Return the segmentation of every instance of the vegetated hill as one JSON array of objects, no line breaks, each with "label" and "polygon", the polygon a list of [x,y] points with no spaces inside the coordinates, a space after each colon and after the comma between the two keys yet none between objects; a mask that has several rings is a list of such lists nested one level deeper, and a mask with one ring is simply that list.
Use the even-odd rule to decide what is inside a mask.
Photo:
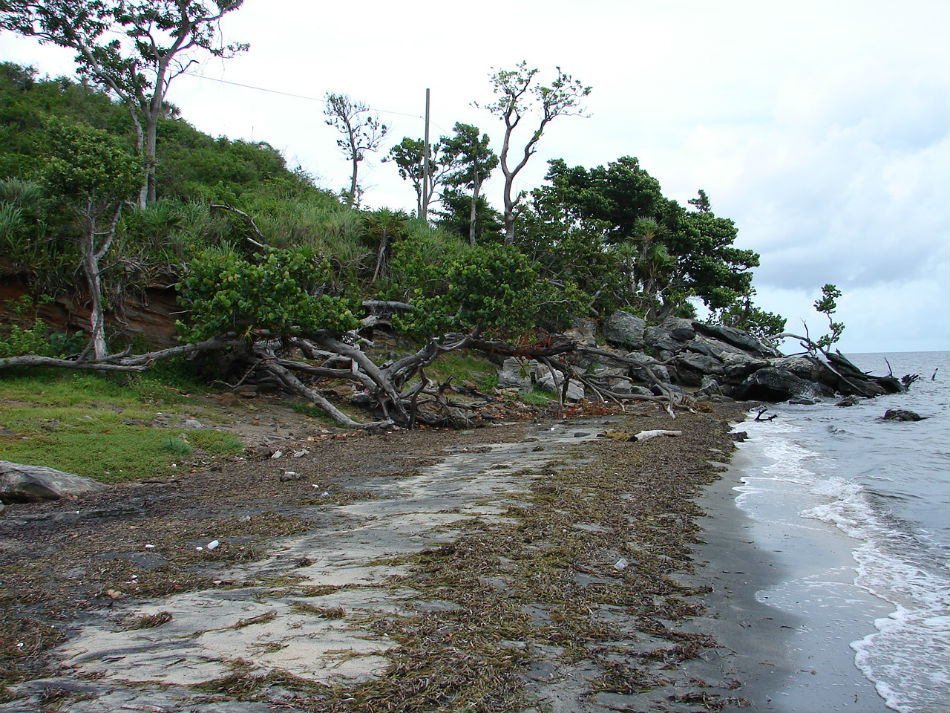
[{"label": "vegetated hill", "polygon": [[[288,315],[255,302],[263,295],[217,295],[216,265],[234,275],[244,270],[244,289],[250,289],[248,264],[309,265],[321,282],[307,285],[312,297],[333,297],[342,306],[377,297],[411,303],[416,309],[396,327],[420,337],[475,329],[507,339],[564,327],[575,315],[607,315],[620,306],[657,322],[670,315],[691,316],[700,300],[724,323],[773,331],[779,318],[753,308],[751,273],[759,255],[732,247],[738,231],[731,220],[715,216],[703,191],[690,210],[663,196],[659,183],[630,156],[590,170],[553,160],[545,183],[526,200],[514,243],[506,246],[488,225],[475,248],[468,244],[465,200],[449,195],[436,226],[392,210],[363,211],[351,208],[299,170],[289,170],[279,152],[266,143],[216,139],[195,130],[170,107],[158,130],[158,198],[143,209],[123,209],[115,238],[99,265],[111,339],[135,331],[166,342],[174,339],[176,285],[200,266],[209,277],[206,286],[193,285],[188,307],[225,305],[231,330],[270,329]],[[34,70],[6,63],[0,69],[0,302],[21,294],[53,300],[38,315],[64,328],[81,328],[88,312],[88,290],[81,271],[76,197],[57,192],[48,181],[50,118],[92,126],[134,153],[135,133],[125,108],[94,88],[68,79],[38,78]],[[262,246],[291,252],[276,259],[264,258]]]}]

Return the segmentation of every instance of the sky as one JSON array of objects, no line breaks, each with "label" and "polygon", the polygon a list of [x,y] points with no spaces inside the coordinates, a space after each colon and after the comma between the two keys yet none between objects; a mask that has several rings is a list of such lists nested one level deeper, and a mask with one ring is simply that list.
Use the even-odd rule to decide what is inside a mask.
[{"label": "sky", "polygon": [[[736,245],[759,252],[762,264],[755,270],[756,303],[788,318],[787,330],[822,335],[826,322],[812,307],[826,282],[842,290],[835,319],[847,325],[839,346],[844,353],[950,350],[950,4],[943,0],[801,0],[795,3],[731,0],[484,0],[478,3],[365,0],[347,4],[292,0],[248,0],[220,23],[226,41],[251,43],[249,51],[229,60],[207,58],[172,83],[168,98],[196,128],[216,136],[267,142],[282,152],[291,168],[299,165],[328,190],[347,187],[350,169],[322,115],[326,92],[343,93],[372,107],[390,128],[381,151],[360,164],[365,206],[414,209],[414,192],[381,157],[405,136],[422,137],[426,88],[431,89],[431,137],[449,134],[456,120],[477,125],[500,147],[502,122],[472,103],[491,101],[491,72],[525,61],[548,81],[559,67],[592,88],[583,117],[560,117],[551,123],[515,187],[526,191],[541,184],[550,158],[592,168],[629,155],[660,182],[665,195],[683,203],[705,189],[717,215],[734,219],[740,232]],[[73,73],[72,53],[0,31],[0,57],[57,77]],[[490,202],[500,208],[502,184],[496,177],[485,189]]]}]

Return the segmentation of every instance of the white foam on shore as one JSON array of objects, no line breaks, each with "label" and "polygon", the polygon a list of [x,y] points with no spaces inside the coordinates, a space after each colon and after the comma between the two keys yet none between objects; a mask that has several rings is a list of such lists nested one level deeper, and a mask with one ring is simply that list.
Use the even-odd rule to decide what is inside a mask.
[{"label": "white foam on shore", "polygon": [[[756,594],[760,601],[808,617],[831,617],[824,625],[840,626],[837,634],[849,637],[855,665],[870,682],[889,708],[902,712],[947,710],[946,692],[950,689],[950,597],[944,563],[914,562],[914,553],[925,551],[916,537],[879,515],[861,483],[834,475],[835,465],[803,444],[801,431],[791,418],[768,424],[749,422],[738,427],[748,432],[751,439],[742,445],[761,465],[743,478],[736,504],[762,525],[759,534],[800,566],[799,576]],[[836,548],[847,563],[835,558],[831,550]],[[819,521],[833,527],[830,531],[819,526]],[[833,648],[840,642],[819,642]]]}]

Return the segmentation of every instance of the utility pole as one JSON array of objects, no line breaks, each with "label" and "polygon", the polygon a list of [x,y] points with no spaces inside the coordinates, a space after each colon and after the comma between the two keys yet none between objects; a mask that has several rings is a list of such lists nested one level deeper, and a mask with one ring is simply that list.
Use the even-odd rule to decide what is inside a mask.
[{"label": "utility pole", "polygon": [[429,195],[430,167],[430,145],[429,141],[430,119],[430,89],[426,88],[425,111],[424,148],[424,163],[422,199],[422,214],[420,218],[427,222]]}]

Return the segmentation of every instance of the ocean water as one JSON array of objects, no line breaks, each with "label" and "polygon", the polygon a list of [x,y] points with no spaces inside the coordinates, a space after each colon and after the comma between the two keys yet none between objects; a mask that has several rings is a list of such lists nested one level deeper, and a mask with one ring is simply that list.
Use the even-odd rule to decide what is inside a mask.
[{"label": "ocean water", "polygon": [[[820,697],[825,711],[897,710],[903,713],[950,711],[950,352],[847,355],[858,367],[875,374],[888,374],[888,361],[896,376],[914,372],[922,377],[906,393],[861,400],[857,406],[838,408],[831,399],[815,405],[771,405],[765,415],[776,415],[774,421],[748,421],[736,427],[750,436],[741,446],[744,465],[736,503],[753,521],[752,536],[759,546],[772,552],[784,569],[783,581],[756,592],[757,600],[793,616],[802,624],[789,636],[788,649],[796,672],[774,696],[776,710],[797,711]],[[888,408],[909,409],[927,418],[918,422],[885,422],[880,419]]]}]

